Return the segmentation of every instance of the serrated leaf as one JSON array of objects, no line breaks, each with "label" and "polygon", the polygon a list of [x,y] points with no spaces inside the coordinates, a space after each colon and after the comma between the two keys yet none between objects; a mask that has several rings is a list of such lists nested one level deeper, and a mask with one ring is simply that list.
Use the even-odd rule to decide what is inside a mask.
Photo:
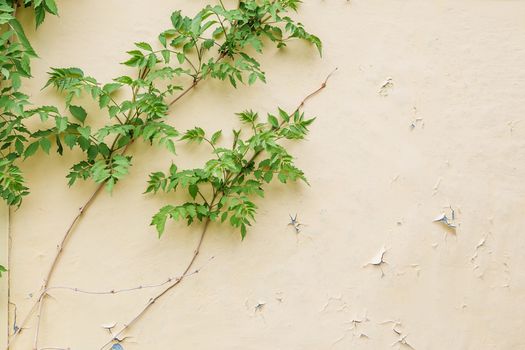
[{"label": "serrated leaf", "polygon": [[135,43],[135,44],[137,47],[147,51],[153,51],[153,50],[150,44],[149,44],[145,42],[137,42],[139,43]]},{"label": "serrated leaf", "polygon": [[28,54],[34,57],[37,57],[37,55],[26,36],[22,26],[21,25],[17,19],[13,18],[9,22],[10,27],[16,32],[18,39]]},{"label": "serrated leaf", "polygon": [[56,117],[55,118],[55,122],[58,134],[66,130],[67,129],[68,121],[67,117],[62,117],[58,116]]},{"label": "serrated leaf", "polygon": [[25,149],[24,156],[25,158],[29,157],[36,153],[36,152],[38,149],[39,145],[39,141],[36,141],[32,143]]},{"label": "serrated leaf", "polygon": [[215,132],[212,136],[210,140],[211,143],[215,145],[218,141],[222,135],[222,130],[218,130],[220,131]]},{"label": "serrated leaf", "polygon": [[69,108],[69,110],[73,117],[74,117],[82,123],[84,123],[85,120],[87,116],[87,113],[84,108],[80,106],[70,105]]},{"label": "serrated leaf", "polygon": [[51,147],[51,143],[49,139],[45,138],[41,138],[39,142],[42,149],[46,154],[49,154],[50,148]]},{"label": "serrated leaf", "polygon": [[195,199],[197,195],[199,190],[197,185],[193,184],[189,186],[188,189],[190,195],[195,201]]},{"label": "serrated leaf", "polygon": [[77,130],[81,136],[82,136],[86,139],[89,139],[91,134],[91,128],[90,126],[87,126],[83,127],[79,127]]},{"label": "serrated leaf", "polygon": [[180,64],[184,63],[186,57],[184,53],[178,52],[176,55],[177,59],[179,63]]},{"label": "serrated leaf", "polygon": [[58,10],[57,6],[55,2],[55,0],[44,0],[45,2],[46,7],[49,12],[55,15],[58,15]]},{"label": "serrated leaf", "polygon": [[276,117],[272,115],[268,114],[268,121],[270,125],[274,128],[279,128],[279,123]]}]

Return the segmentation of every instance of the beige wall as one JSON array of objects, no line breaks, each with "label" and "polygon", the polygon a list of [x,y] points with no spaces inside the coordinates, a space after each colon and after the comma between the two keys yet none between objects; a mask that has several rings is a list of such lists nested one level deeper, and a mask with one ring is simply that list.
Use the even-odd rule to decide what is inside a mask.
[{"label": "beige wall", "polygon": [[[307,142],[291,146],[299,164],[309,176],[311,187],[273,185],[261,203],[257,224],[243,243],[228,227],[212,226],[197,265],[205,268],[171,293],[130,330],[125,349],[273,349],[290,350],[410,348],[395,342],[401,337],[392,330],[395,325],[414,349],[524,349],[525,311],[525,236],[523,232],[525,200],[525,1],[412,0],[306,0],[297,17],[324,40],[326,54],[321,61],[312,49],[297,43],[280,52],[270,49],[262,60],[270,83],[236,90],[221,82],[206,82],[173,110],[173,123],[181,130],[199,124],[210,130],[237,126],[233,113],[249,107],[262,112],[293,107],[335,67],[340,67],[325,91],[306,106],[307,113],[318,117]],[[193,252],[198,230],[174,224],[160,241],[148,225],[150,217],[168,198],[142,196],[146,175],[168,164],[171,156],[154,148],[136,154],[131,176],[115,190],[112,197],[104,193],[78,226],[51,284],[91,289],[107,289],[159,282],[178,274]],[[159,31],[168,27],[171,10],[182,9],[192,15],[205,1],[131,0],[60,0],[61,17],[49,19],[31,39],[42,58],[34,63],[34,79],[27,85],[37,103],[60,103],[52,91],[40,91],[50,66],[78,66],[104,82],[127,71],[118,64],[135,41],[154,41]],[[11,296],[21,318],[34,299],[62,233],[93,187],[89,184],[67,188],[64,176],[77,155],[35,159],[23,163],[33,191],[22,208],[12,214]],[[156,290],[151,290],[113,296],[95,296],[55,291],[46,304],[40,345],[76,349],[97,349],[109,336],[99,325],[129,320]],[[456,236],[432,220],[450,205],[455,209],[459,226]],[[191,149],[181,149],[176,163],[189,168],[202,161]],[[383,268],[363,267],[384,245],[387,250]],[[29,349],[35,324],[31,324],[12,349]],[[298,236],[288,224],[288,214],[297,214],[305,226]],[[393,85],[382,96],[378,89],[391,76]],[[260,311],[254,309],[258,302],[267,303]]]}]

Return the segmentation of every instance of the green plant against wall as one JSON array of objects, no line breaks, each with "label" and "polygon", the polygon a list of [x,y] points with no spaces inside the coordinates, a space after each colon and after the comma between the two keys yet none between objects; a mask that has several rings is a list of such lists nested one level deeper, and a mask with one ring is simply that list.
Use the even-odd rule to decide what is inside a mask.
[{"label": "green plant against wall", "polygon": [[168,173],[158,172],[151,174],[146,192],[175,192],[179,190],[187,192],[193,200],[179,205],[166,205],[153,218],[152,222],[161,236],[164,232],[167,219],[184,220],[190,225],[195,221],[227,221],[234,227],[239,229],[243,240],[246,235],[247,229],[254,221],[257,207],[252,197],[264,197],[264,185],[277,178],[282,183],[299,180],[307,182],[304,172],[294,165],[293,158],[278,141],[285,140],[300,140],[305,137],[314,118],[305,119],[304,114],[296,111],[291,115],[279,108],[277,116],[268,113],[266,121],[260,120],[258,113],[247,111],[238,114],[242,123],[249,128],[251,135],[245,138],[241,137],[247,130],[239,129],[233,131],[234,141],[230,147],[220,147],[221,129],[208,137],[202,128],[198,127],[187,131],[181,138],[190,142],[205,143],[210,147],[213,157],[201,168],[185,170],[179,170],[175,164],[171,165]]},{"label": "green plant against wall", "polygon": [[[71,116],[63,116],[55,106],[45,106],[31,111],[32,115],[37,113],[43,121],[53,117],[56,126],[31,134],[33,139],[26,150],[25,156],[33,155],[39,148],[48,153],[51,138],[56,143],[58,152],[62,155],[64,147],[81,149],[85,154],[85,158],[73,166],[68,176],[70,186],[78,180],[92,179],[97,183],[104,183],[109,191],[128,173],[132,158],[123,154],[126,148],[137,139],[163,146],[175,153],[174,139],[179,135],[178,131],[166,122],[169,112],[169,107],[201,81],[208,78],[227,80],[234,86],[246,82],[251,85],[257,80],[265,81],[265,76],[257,59],[249,54],[250,51],[263,52],[265,38],[280,48],[293,38],[302,39],[314,44],[321,51],[320,39],[307,32],[302,25],[285,16],[286,11],[296,9],[297,1],[259,1],[242,1],[237,9],[228,10],[221,6],[207,6],[192,18],[184,16],[178,10],[171,15],[172,27],[159,35],[157,46],[142,42],[136,43],[136,48],[128,52],[130,58],[123,63],[137,69],[136,77],[126,76],[116,77],[113,82],[102,85],[95,78],[87,76],[78,68],[53,68],[46,86],[51,85],[65,93],[65,102]],[[97,130],[92,130],[86,109],[73,103],[75,99],[86,93],[97,101],[99,106],[108,117],[108,124]],[[128,89],[131,99],[117,100],[115,96],[121,89]],[[191,82],[185,89],[182,85],[183,78],[189,78]],[[184,91],[176,97],[177,91]]]},{"label": "green plant against wall", "polygon": [[[177,11],[171,15],[172,27],[159,34],[157,43],[138,42],[129,53],[125,65],[136,69],[135,74],[121,76],[106,84],[102,84],[78,68],[52,68],[47,85],[52,86],[64,95],[67,113],[63,113],[54,105],[25,110],[25,118],[38,116],[44,124],[53,123],[29,134],[17,158],[34,156],[40,149],[47,154],[54,146],[60,155],[69,149],[80,149],[83,153],[82,159],[72,166],[67,177],[70,186],[81,180],[92,180],[99,185],[81,208],[68,227],[57,247],[57,252],[44,279],[39,296],[11,339],[15,338],[34,312],[37,321],[33,349],[39,349],[38,343],[43,304],[49,290],[54,288],[49,284],[68,240],[80,218],[104,187],[111,192],[115,185],[125,177],[132,165],[133,157],[128,151],[129,146],[138,141],[138,151],[151,144],[159,145],[174,153],[177,141],[206,141],[212,148],[215,159],[211,160],[201,169],[178,171],[172,166],[170,174],[164,174],[166,186],[159,177],[159,186],[154,188],[155,175],[150,178],[149,191],[187,189],[195,202],[163,208],[152,220],[161,234],[167,217],[187,219],[190,224],[196,221],[205,221],[205,227],[199,245],[202,241],[208,222],[219,219],[227,220],[245,236],[247,227],[253,221],[256,207],[251,198],[253,194],[262,194],[263,184],[271,181],[274,176],[283,182],[299,179],[305,180],[304,174],[293,165],[293,158],[278,141],[286,139],[302,139],[313,119],[305,119],[298,109],[289,114],[281,110],[277,116],[270,115],[266,121],[260,122],[256,113],[243,112],[239,116],[254,134],[246,137],[240,129],[235,131],[235,143],[230,147],[219,147],[221,132],[206,137],[198,127],[182,134],[169,123],[169,108],[204,80],[211,79],[225,80],[235,87],[267,80],[257,59],[267,44],[272,43],[279,48],[285,47],[290,40],[300,39],[312,44],[322,53],[321,40],[287,15],[291,11],[297,11],[298,0],[244,0],[234,9],[226,9],[221,2],[218,6],[207,6],[190,18]],[[90,116],[81,101],[86,95],[95,100],[101,110]],[[180,278],[169,283],[166,290],[157,295],[156,300],[186,277],[195,259],[195,255]],[[105,126],[94,129],[94,120],[105,116]],[[211,197],[206,198],[201,188],[208,185],[213,189]],[[189,172],[193,172],[190,182],[185,186]],[[139,315],[148,310],[149,303]],[[197,203],[197,194],[203,201]]]},{"label": "green plant against wall", "polygon": [[[16,12],[19,6],[29,7],[34,11],[37,27],[42,23],[47,13],[58,15],[57,9],[54,0],[27,0],[23,1],[7,0],[0,0],[0,196],[8,205],[19,206],[24,196],[28,194],[30,190],[26,187],[23,174],[17,163],[25,154],[28,140],[31,134],[30,130],[26,127],[26,120],[29,116],[27,108],[30,104],[29,97],[21,91],[22,85],[22,78],[31,78],[31,60],[38,56],[29,41],[20,22],[16,18]],[[5,267],[0,265],[0,276],[6,271]],[[47,142],[43,141],[45,147]]]},{"label": "green plant against wall", "polygon": [[[23,197],[29,193],[24,181],[22,173],[16,162],[25,155],[27,142],[31,134],[25,124],[25,119],[29,117],[26,109],[30,103],[27,95],[21,92],[22,78],[31,78],[30,60],[38,56],[25,35],[24,29],[15,16],[18,6],[30,7],[34,10],[37,26],[41,24],[44,19],[46,13],[57,14],[57,9],[54,0],[27,0],[22,2],[5,0],[0,0],[0,27],[2,28],[0,36],[0,196],[8,205],[19,206]],[[48,148],[48,142],[43,141],[43,147]]]},{"label": "green plant against wall", "polygon": [[[243,239],[246,235],[247,229],[254,222],[257,208],[253,198],[264,197],[264,186],[276,179],[283,183],[300,180],[307,182],[304,173],[293,164],[293,158],[281,144],[285,141],[303,140],[315,118],[306,119],[301,110],[306,101],[313,97],[325,88],[332,72],[318,89],[307,95],[292,114],[279,109],[277,116],[268,113],[266,120],[259,120],[258,114],[251,111],[246,111],[238,114],[244,127],[233,131],[233,144],[229,147],[220,147],[222,131],[217,131],[208,137],[202,128],[196,127],[184,133],[179,141],[205,143],[210,147],[211,159],[201,168],[183,170],[172,164],[167,173],[161,172],[151,173],[145,193],[169,192],[174,193],[176,197],[190,197],[192,201],[176,205],[166,205],[154,216],[151,224],[156,226],[160,238],[164,232],[167,219],[185,220],[190,226],[202,221],[202,230],[196,247],[190,260],[184,267],[179,277],[169,279],[160,286],[164,288],[147,302],[133,318],[122,325],[100,349],[104,349],[111,346],[111,350],[123,350],[121,343],[126,339],[125,332],[139,321],[148,310],[171,290],[180,284],[186,277],[199,272],[199,268],[191,272],[199,254],[210,223],[214,221],[221,222],[228,221],[231,226],[239,228]],[[115,290],[106,293],[114,294]],[[242,136],[248,130],[248,135]]]}]

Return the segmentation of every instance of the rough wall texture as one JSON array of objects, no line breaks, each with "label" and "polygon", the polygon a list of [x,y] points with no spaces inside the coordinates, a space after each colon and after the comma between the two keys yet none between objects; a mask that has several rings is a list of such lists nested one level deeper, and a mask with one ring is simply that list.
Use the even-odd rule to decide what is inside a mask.
[{"label": "rough wall texture", "polygon": [[[525,1],[306,0],[297,17],[325,42],[325,57],[320,61],[312,48],[296,43],[288,50],[268,52],[263,61],[269,84],[236,90],[218,81],[201,85],[173,110],[173,122],[180,130],[199,124],[211,131],[238,125],[233,113],[248,108],[269,112],[278,106],[293,108],[305,94],[318,86],[328,72],[337,67],[328,89],[307,105],[306,112],[318,117],[308,141],[293,147],[298,162],[308,175],[312,186],[272,187],[260,207],[258,222],[244,242],[225,227],[212,226],[197,265],[205,267],[152,309],[131,331],[125,349],[280,349],[284,350],[355,349],[525,349],[524,209],[525,205]],[[141,196],[147,173],[165,165],[170,156],[155,148],[137,155],[131,176],[111,195],[103,194],[78,226],[51,284],[94,289],[109,289],[162,281],[177,275],[194,250],[198,232],[174,224],[160,241],[148,225],[150,217],[167,199]],[[34,78],[28,85],[37,103],[59,103],[52,91],[40,92],[49,66],[78,66],[104,82],[127,71],[119,63],[135,41],[152,41],[169,23],[169,13],[177,8],[193,14],[204,1],[76,0],[59,2],[61,18],[50,18],[37,33],[29,33],[42,59],[35,62]],[[19,315],[25,314],[36,294],[62,233],[93,187],[89,185],[67,188],[64,177],[75,155],[34,159],[24,164],[33,192],[20,210],[12,213],[11,294]],[[96,348],[109,336],[100,324],[127,321],[156,291],[150,290],[114,296],[94,296],[55,291],[46,306],[40,344],[79,350]],[[452,206],[458,225],[456,235],[432,220]],[[298,236],[288,224],[290,212],[306,224]],[[17,342],[13,349],[28,349],[35,324]],[[189,167],[201,163],[196,155],[174,159],[178,164]],[[384,265],[362,267],[385,247]]]}]

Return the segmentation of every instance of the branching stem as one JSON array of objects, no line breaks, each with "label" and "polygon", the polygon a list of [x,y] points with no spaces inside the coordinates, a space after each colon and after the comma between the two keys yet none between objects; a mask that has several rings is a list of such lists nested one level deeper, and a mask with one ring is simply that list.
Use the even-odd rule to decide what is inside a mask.
[{"label": "branching stem", "polygon": [[190,260],[180,278],[177,279],[167,287],[154,297],[150,298],[149,300],[140,312],[121,328],[121,330],[114,334],[112,338],[103,345],[100,349],[104,349],[110,345],[124,333],[128,329],[138,321],[152,306],[156,302],[172,289],[178,285],[189,275],[188,273],[191,268],[195,262],[200,252],[201,247],[210,222],[209,218],[205,219],[203,229],[191,259]]},{"label": "branching stem", "polygon": [[[155,303],[170,291],[182,282],[184,278],[188,276],[188,272],[192,267],[196,260],[200,252],[204,238],[210,223],[210,218],[206,217],[202,231],[195,250],[190,260],[186,266],[180,278],[176,280],[154,297],[150,298],[144,307],[109,340],[99,349],[103,350],[116,341],[118,342],[119,337],[139,320],[152,306]],[[319,88],[314,91],[303,98],[297,108],[295,109],[294,113],[298,111],[304,106],[306,102],[326,88],[329,79],[335,71],[334,69],[325,79]],[[209,203],[204,199],[210,211],[215,205],[219,195],[219,193],[214,192],[213,197]],[[261,152],[256,152],[247,164],[251,163],[259,156]],[[234,182],[237,177],[242,171],[230,181]],[[220,193],[221,198],[225,193]]]}]

